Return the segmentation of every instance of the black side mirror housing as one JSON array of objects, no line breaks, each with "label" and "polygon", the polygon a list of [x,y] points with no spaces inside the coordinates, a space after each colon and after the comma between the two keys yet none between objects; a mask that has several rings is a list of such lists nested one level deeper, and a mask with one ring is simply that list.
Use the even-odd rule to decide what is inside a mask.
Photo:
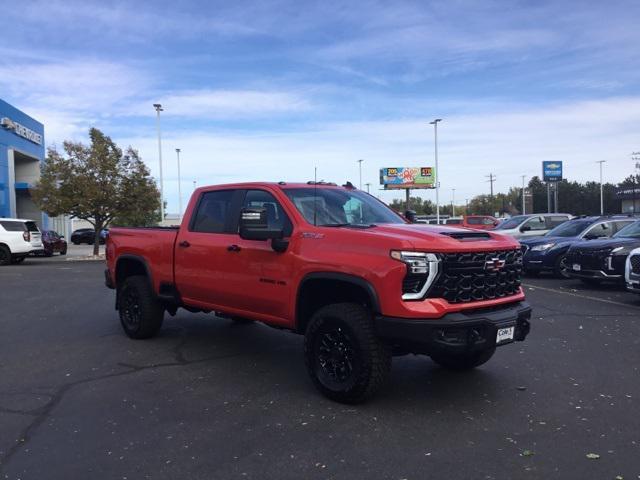
[{"label": "black side mirror housing", "polygon": [[266,209],[262,208],[245,208],[241,210],[239,226],[239,234],[242,239],[251,240],[266,240],[281,239],[283,236],[283,229],[269,228]]}]

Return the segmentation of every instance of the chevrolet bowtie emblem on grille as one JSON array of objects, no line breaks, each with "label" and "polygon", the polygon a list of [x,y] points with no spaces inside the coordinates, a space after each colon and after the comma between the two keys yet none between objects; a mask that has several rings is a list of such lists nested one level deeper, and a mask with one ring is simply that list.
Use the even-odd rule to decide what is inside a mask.
[{"label": "chevrolet bowtie emblem on grille", "polygon": [[497,272],[503,269],[505,265],[505,260],[502,260],[496,257],[490,259],[485,262],[485,270],[492,272]]}]

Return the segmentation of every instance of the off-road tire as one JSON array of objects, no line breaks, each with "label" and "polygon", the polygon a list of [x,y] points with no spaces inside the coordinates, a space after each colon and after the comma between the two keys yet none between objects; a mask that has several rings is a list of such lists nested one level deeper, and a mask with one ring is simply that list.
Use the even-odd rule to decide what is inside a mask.
[{"label": "off-road tire", "polygon": [[118,293],[118,307],[121,324],[126,334],[133,339],[144,339],[152,337],[158,332],[162,325],[164,314],[164,307],[157,299],[146,276],[140,275],[127,277]]},{"label": "off-road tire", "polygon": [[432,360],[441,366],[449,370],[462,371],[470,370],[479,366],[485,363],[491,359],[495,352],[495,347],[494,347],[471,354],[460,354],[456,355],[452,354],[444,354],[432,353],[431,356]]},{"label": "off-road tire", "polygon": [[254,323],[254,320],[249,319],[241,317],[231,317],[231,320],[236,324],[241,325]]},{"label": "off-road tire", "polygon": [[380,340],[375,334],[371,313],[362,306],[354,303],[339,303],[325,306],[316,311],[310,320],[305,333],[304,350],[306,367],[313,383],[322,394],[335,401],[350,404],[360,403],[373,396],[385,383],[389,375],[391,364],[391,348]]},{"label": "off-road tire", "polygon": [[10,249],[6,246],[4,245],[0,245],[0,266],[3,266],[11,264],[11,260],[12,258]]}]

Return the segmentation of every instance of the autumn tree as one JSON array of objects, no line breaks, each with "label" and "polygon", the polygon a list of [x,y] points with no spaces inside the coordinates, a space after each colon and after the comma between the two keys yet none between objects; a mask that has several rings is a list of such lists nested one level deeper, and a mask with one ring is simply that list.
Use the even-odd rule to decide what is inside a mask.
[{"label": "autumn tree", "polygon": [[63,145],[64,153],[59,152],[55,147],[49,148],[47,157],[42,167],[40,180],[32,193],[34,200],[42,210],[50,216],[67,215],[86,220],[93,225],[95,230],[94,255],[99,254],[99,240],[101,230],[109,226],[116,217],[131,219],[147,219],[156,216],[159,209],[160,195],[147,167],[141,160],[137,151],[130,147],[123,151],[111,139],[95,127],[89,130],[90,144],[88,146],[80,142],[65,141]]}]

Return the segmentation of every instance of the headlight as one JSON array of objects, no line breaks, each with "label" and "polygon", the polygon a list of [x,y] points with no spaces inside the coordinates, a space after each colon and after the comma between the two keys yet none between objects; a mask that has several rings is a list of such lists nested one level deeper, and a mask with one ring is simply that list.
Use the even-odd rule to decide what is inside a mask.
[{"label": "headlight", "polygon": [[390,256],[394,259],[403,262],[407,267],[407,274],[403,281],[402,294],[402,300],[418,300],[423,298],[436,277],[438,272],[439,260],[435,254],[422,252],[408,251],[394,251],[390,251]]},{"label": "headlight", "polygon": [[555,246],[555,243],[546,243],[548,244],[537,245],[531,248],[532,251],[545,251]]}]

